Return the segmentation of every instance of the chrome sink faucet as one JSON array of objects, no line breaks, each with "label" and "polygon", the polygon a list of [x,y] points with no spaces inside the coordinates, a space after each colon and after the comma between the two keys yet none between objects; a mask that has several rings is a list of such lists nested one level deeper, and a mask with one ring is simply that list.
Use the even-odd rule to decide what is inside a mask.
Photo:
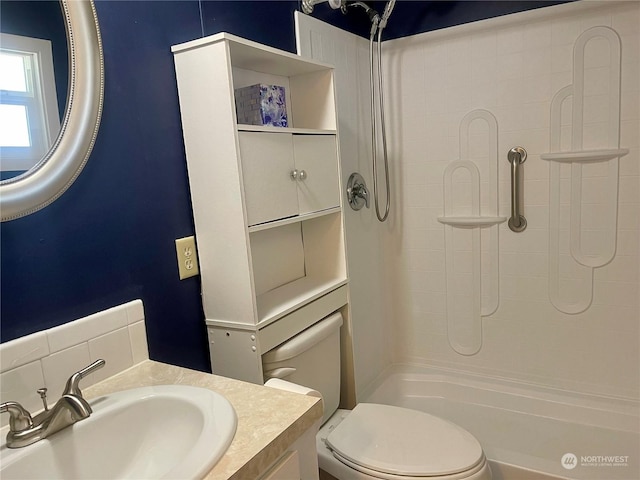
[{"label": "chrome sink faucet", "polygon": [[44,410],[34,417],[17,402],[11,401],[0,404],[0,413],[8,412],[11,416],[6,442],[8,448],[19,448],[32,444],[49,436],[79,421],[89,417],[92,412],[90,405],[83,397],[79,385],[81,379],[105,365],[105,360],[100,359],[75,373],[69,378],[61,397],[51,409],[48,408],[46,400],[46,388],[39,389],[38,392],[43,400]]}]

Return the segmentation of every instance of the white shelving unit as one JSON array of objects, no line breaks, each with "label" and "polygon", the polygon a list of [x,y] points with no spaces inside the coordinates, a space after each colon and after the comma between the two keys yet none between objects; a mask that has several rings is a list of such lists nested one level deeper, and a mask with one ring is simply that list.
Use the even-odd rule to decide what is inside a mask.
[{"label": "white shelving unit", "polygon": [[[333,71],[332,67],[224,33],[171,47],[174,55],[202,281],[202,300],[209,335],[212,366],[214,373],[259,383],[263,382],[261,355],[336,310],[346,308],[348,294],[337,140]],[[234,96],[235,89],[259,83],[285,87],[289,128],[237,124]]]}]

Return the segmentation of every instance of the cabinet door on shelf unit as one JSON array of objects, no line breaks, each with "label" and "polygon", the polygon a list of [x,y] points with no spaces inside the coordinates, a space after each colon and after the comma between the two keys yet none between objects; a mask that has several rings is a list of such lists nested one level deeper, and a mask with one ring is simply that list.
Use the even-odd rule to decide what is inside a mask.
[{"label": "cabinet door on shelf unit", "polygon": [[239,139],[246,208],[249,226],[297,215],[298,211],[297,189],[296,182],[291,176],[291,172],[296,168],[293,155],[292,135],[287,133],[238,132]]},{"label": "cabinet door on shelf unit", "polygon": [[295,161],[295,167],[298,172],[298,196],[299,214],[305,214],[339,206],[340,202],[340,197],[338,173],[336,137],[332,135],[293,135],[293,146]]}]

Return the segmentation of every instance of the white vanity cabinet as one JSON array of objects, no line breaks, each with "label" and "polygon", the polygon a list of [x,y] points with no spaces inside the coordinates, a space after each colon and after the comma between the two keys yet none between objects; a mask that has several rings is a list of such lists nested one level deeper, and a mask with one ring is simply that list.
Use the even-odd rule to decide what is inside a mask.
[{"label": "white vanity cabinet", "polygon": [[[223,33],[173,46],[184,139],[202,282],[202,300],[209,337],[213,373],[263,384],[261,355],[336,310],[345,310],[348,298],[333,73],[333,67],[227,34]],[[237,124],[234,93],[236,89],[256,84],[278,85],[285,88],[288,128]]]}]

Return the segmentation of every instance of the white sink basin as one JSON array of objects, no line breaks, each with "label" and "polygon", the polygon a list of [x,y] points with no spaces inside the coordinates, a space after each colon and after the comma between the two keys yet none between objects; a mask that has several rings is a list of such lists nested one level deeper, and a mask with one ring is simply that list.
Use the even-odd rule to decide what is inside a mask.
[{"label": "white sink basin", "polygon": [[234,409],[224,397],[212,391],[195,387],[170,385],[139,388],[116,393],[89,401],[94,411],[90,417],[35,444],[17,449],[8,449],[3,438],[0,453],[0,476],[3,480],[28,478],[49,479],[104,479],[201,478],[217,463],[229,446],[235,434],[237,421]]}]

